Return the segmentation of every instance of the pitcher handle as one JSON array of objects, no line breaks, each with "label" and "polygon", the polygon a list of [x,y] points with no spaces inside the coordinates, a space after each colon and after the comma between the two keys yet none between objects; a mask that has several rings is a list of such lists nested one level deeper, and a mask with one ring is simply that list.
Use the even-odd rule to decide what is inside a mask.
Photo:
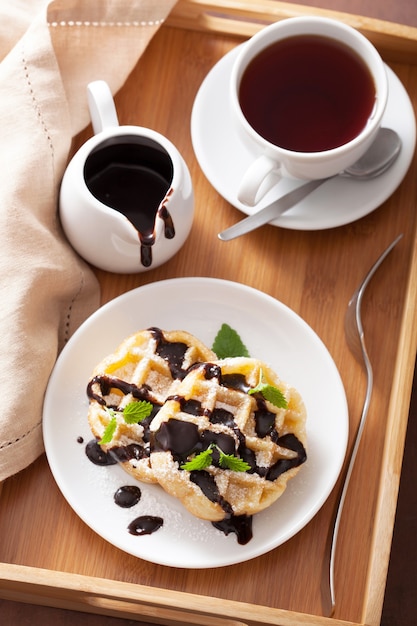
[{"label": "pitcher handle", "polygon": [[106,82],[102,80],[98,80],[89,83],[87,86],[87,91],[88,103],[94,134],[100,133],[105,129],[111,127],[119,126],[118,118],[111,90]]}]

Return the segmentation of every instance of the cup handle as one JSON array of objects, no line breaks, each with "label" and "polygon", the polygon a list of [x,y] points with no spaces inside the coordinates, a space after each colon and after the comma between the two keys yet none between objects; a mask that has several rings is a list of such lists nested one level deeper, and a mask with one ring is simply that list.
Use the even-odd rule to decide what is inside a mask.
[{"label": "cup handle", "polygon": [[118,118],[111,90],[106,82],[102,80],[99,80],[88,83],[87,90],[88,103],[94,134],[102,132],[105,128],[119,126]]},{"label": "cup handle", "polygon": [[265,155],[260,155],[249,167],[246,171],[240,184],[238,194],[238,200],[244,204],[250,206],[254,206],[281,178],[281,167],[280,163]]}]

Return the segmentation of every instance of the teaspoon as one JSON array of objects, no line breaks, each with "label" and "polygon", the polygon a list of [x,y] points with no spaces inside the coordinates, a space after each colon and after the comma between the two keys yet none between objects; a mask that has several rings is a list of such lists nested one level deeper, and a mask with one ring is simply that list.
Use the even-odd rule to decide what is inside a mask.
[{"label": "teaspoon", "polygon": [[[374,142],[365,154],[351,166],[342,172],[338,176],[363,180],[369,180],[382,174],[389,169],[399,155],[402,144],[401,139],[396,132],[388,128],[381,128]],[[323,183],[335,177],[310,181],[291,191],[272,203],[218,234],[218,238],[225,242],[245,234],[275,219],[290,209]]]}]

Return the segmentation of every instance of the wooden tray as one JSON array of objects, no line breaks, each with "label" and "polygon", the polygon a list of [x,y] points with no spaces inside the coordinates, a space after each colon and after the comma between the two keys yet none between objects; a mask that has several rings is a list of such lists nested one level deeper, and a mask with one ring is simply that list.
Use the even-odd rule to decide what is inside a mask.
[{"label": "wooden tray", "polygon": [[[254,2],[180,2],[154,39],[115,101],[122,123],[148,125],[167,135],[179,148],[191,169],[196,195],[196,217],[190,239],[173,261],[146,274],[117,276],[98,271],[104,302],[136,286],[174,276],[201,275],[235,280],[263,290],[291,307],[307,321],[325,342],[341,372],[349,403],[352,434],[360,416],[365,388],[364,374],[347,349],[343,332],[343,317],[351,294],[379,253],[402,231],[405,236],[373,280],[365,300],[364,319],[370,356],[374,365],[375,388],[367,424],[351,482],[341,526],[336,569],[337,608],[333,618],[322,615],[320,581],[328,529],[337,489],[310,523],[291,540],[266,555],[240,565],[200,571],[154,565],[122,553],[96,535],[74,514],[57,487],[43,455],[31,467],[4,483],[0,501],[0,597],[9,599],[124,617],[167,625],[256,626],[377,625],[380,621],[398,489],[417,342],[415,314],[417,300],[416,191],[415,161],[397,191],[384,205],[366,217],[345,227],[317,232],[290,231],[267,226],[240,240],[224,244],[215,235],[242,215],[215,192],[202,174],[191,147],[189,120],[195,95],[208,70],[229,50],[268,22],[294,15],[313,13],[336,17],[362,30],[375,44],[406,87],[416,110],[417,100],[417,29],[361,17],[266,0]],[[74,150],[92,133],[89,128],[78,137]],[[325,390],[317,390],[320,401],[326,402]]]}]

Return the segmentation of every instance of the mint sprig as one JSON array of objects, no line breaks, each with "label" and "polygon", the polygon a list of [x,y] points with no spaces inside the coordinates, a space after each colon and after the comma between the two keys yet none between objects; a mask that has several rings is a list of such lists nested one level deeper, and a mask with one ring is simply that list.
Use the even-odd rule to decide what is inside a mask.
[{"label": "mint sprig", "polygon": [[221,467],[234,471],[239,472],[245,472],[252,468],[249,464],[239,457],[229,454],[223,453],[220,449],[220,454],[219,463]]},{"label": "mint sprig", "polygon": [[[152,413],[153,405],[149,402],[145,401],[129,402],[124,408],[122,413],[125,423],[130,424],[140,423],[142,421]],[[117,415],[121,413],[111,408],[104,407],[105,410],[109,415],[111,419],[105,429],[102,438],[98,443],[101,445],[110,443],[112,440],[117,427]]]},{"label": "mint sprig", "polygon": [[263,374],[261,369],[260,374],[259,382],[256,387],[252,388],[248,391],[248,394],[252,395],[256,393],[260,393],[263,397],[276,407],[281,408],[287,408],[288,404],[286,399],[283,393],[276,387],[267,383],[263,382]]},{"label": "mint sprig", "polygon": [[230,454],[226,454],[215,444],[211,444],[207,449],[197,455],[189,461],[181,465],[181,469],[189,471],[196,471],[204,469],[212,464],[212,455],[215,448],[219,453],[219,465],[223,468],[238,472],[246,472],[251,468],[249,464],[239,457]]},{"label": "mint sprig", "polygon": [[145,401],[140,401],[136,402],[131,402],[127,404],[124,408],[123,413],[124,421],[128,424],[132,424],[139,423],[149,416],[151,414],[153,407],[152,403]]},{"label": "mint sprig", "polygon": [[113,416],[106,427],[102,437],[98,443],[100,444],[98,445],[106,444],[110,443],[112,441],[115,431],[117,427],[117,420],[115,416]]},{"label": "mint sprig", "polygon": [[202,470],[212,464],[212,449],[210,446],[209,448],[195,456],[193,459],[181,465],[181,469],[184,469],[188,471]]},{"label": "mint sprig", "polygon": [[222,359],[230,357],[249,357],[248,349],[242,341],[238,333],[227,324],[223,323],[214,340],[212,347],[212,349],[216,354],[219,359]]},{"label": "mint sprig", "polygon": [[[212,349],[220,359],[231,357],[237,357],[241,356],[246,357],[250,356],[248,350],[236,330],[230,327],[227,323],[223,323],[213,342]],[[260,393],[265,399],[278,408],[287,408],[288,404],[283,394],[278,388],[263,381],[263,376],[261,370],[259,383],[256,387],[249,390],[248,394]]]}]

